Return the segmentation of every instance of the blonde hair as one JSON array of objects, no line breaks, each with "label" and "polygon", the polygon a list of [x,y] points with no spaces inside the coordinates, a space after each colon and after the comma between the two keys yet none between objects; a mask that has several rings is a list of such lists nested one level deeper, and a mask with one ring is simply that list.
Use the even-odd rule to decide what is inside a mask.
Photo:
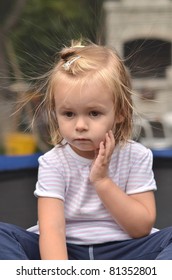
[{"label": "blonde hair", "polygon": [[98,45],[88,41],[84,46],[80,41],[76,42],[72,41],[71,47],[65,47],[60,51],[58,60],[48,74],[46,84],[46,89],[43,103],[45,103],[46,113],[48,118],[48,122],[50,130],[50,134],[53,145],[59,144],[63,140],[58,127],[58,122],[56,117],[54,97],[54,90],[59,80],[70,82],[72,86],[80,82],[84,83],[90,80],[107,85],[113,94],[114,98],[114,106],[115,116],[116,120],[121,115],[121,122],[117,123],[114,131],[114,135],[116,143],[124,144],[131,137],[132,131],[132,117],[133,113],[132,96],[130,78],[127,69],[126,69],[122,60],[114,50],[105,46]]}]

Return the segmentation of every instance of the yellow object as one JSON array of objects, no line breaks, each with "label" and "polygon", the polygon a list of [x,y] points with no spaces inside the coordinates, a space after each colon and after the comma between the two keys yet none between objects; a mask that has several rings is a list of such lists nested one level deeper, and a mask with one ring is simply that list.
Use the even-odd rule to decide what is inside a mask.
[{"label": "yellow object", "polygon": [[14,133],[11,133],[5,136],[5,154],[8,155],[25,155],[34,153],[36,150],[37,144],[36,146],[36,141],[33,135],[28,133],[22,133],[18,132]]}]

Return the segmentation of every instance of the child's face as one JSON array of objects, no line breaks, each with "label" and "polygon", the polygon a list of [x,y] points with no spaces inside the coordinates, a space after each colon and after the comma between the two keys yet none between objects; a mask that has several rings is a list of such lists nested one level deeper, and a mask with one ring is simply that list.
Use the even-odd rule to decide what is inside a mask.
[{"label": "child's face", "polygon": [[82,156],[86,158],[94,158],[95,152],[99,147],[100,142],[105,139],[105,133],[114,128],[114,110],[113,95],[107,87],[103,86],[92,83],[91,85],[82,87],[79,85],[70,88],[70,85],[60,81],[56,87],[55,92],[55,102],[56,114],[58,122],[60,132],[62,136],[70,145],[75,152]]}]

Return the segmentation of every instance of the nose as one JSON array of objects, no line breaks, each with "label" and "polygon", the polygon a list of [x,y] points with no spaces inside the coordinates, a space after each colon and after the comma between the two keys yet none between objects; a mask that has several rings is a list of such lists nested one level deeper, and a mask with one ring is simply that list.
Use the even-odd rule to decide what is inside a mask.
[{"label": "nose", "polygon": [[79,117],[76,122],[76,127],[75,127],[77,132],[78,130],[80,132],[88,130],[88,125],[86,119],[83,117]]}]

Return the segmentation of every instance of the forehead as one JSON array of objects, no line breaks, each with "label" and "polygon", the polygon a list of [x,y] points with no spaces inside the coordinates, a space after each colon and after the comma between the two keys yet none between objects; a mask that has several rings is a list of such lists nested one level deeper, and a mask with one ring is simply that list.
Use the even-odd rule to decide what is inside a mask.
[{"label": "forehead", "polygon": [[61,106],[62,104],[67,106],[68,105],[76,104],[78,106],[85,104],[94,105],[101,104],[105,106],[109,106],[113,104],[114,98],[112,93],[110,89],[104,84],[92,81],[86,82],[76,82],[72,83],[61,80],[57,84],[54,89],[54,96],[55,102],[57,106]]}]

